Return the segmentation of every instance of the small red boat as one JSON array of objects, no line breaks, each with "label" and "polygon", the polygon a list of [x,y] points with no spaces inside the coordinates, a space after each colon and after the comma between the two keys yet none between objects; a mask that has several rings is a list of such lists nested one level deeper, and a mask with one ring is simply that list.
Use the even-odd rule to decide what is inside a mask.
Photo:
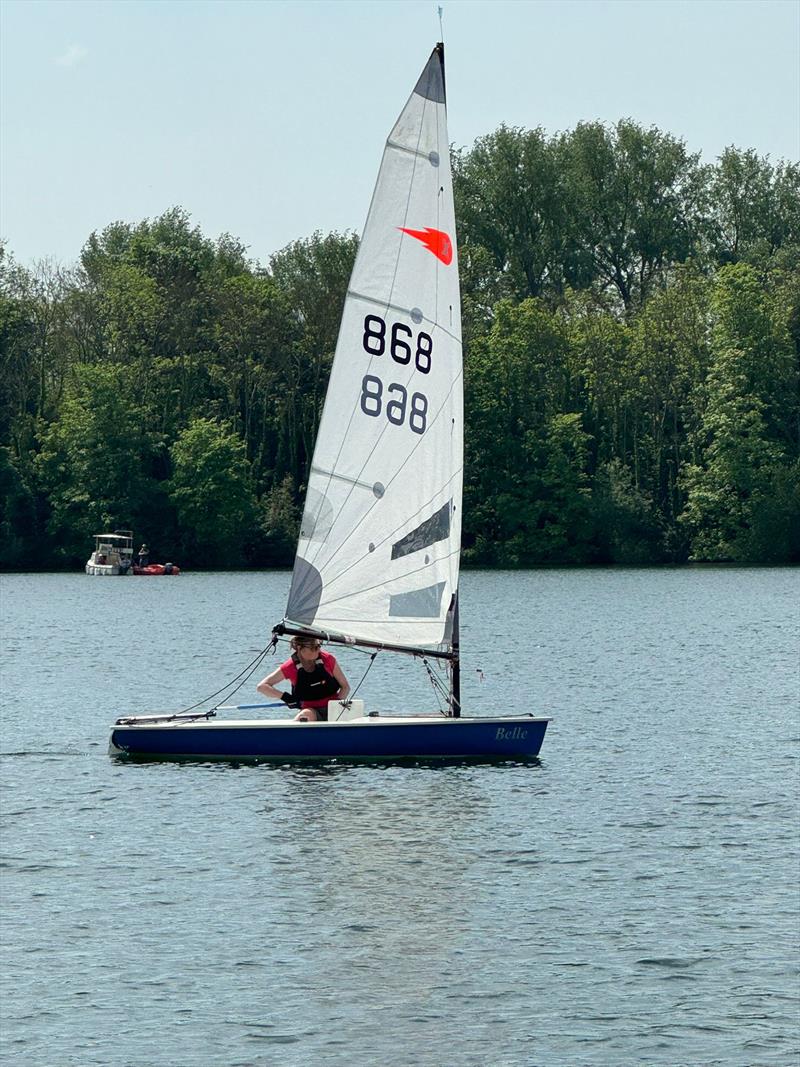
[{"label": "small red boat", "polygon": [[134,575],[152,576],[169,575],[176,575],[180,574],[180,568],[173,563],[159,564],[154,563],[143,566],[134,565],[132,571]]}]

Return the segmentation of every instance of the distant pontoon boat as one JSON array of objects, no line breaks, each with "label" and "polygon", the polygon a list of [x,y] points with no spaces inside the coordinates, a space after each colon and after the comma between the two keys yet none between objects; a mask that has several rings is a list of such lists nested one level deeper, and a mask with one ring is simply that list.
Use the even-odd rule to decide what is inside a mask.
[{"label": "distant pontoon boat", "polygon": [[128,530],[118,530],[112,533],[94,534],[95,548],[85,566],[85,573],[91,575],[108,576],[125,575],[133,573],[133,532]]}]

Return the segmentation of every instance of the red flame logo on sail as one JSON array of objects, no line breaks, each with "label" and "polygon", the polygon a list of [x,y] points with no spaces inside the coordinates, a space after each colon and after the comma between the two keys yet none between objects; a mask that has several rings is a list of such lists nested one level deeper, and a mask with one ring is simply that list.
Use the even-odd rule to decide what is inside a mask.
[{"label": "red flame logo on sail", "polygon": [[453,246],[450,238],[445,232],[427,227],[423,230],[415,230],[399,227],[400,231],[417,239],[434,255],[446,265],[451,264],[453,257]]}]

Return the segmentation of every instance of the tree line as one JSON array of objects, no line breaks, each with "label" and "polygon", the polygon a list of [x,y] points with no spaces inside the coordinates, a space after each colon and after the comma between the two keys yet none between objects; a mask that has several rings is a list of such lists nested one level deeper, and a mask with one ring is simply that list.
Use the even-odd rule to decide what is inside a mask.
[{"label": "tree line", "polygon": [[[708,166],[672,135],[623,120],[614,126],[588,122],[563,135],[503,127],[453,156],[462,285],[466,414],[464,559],[476,565],[522,566],[546,563],[674,563],[694,560],[772,563],[800,561],[800,166],[732,148]],[[0,568],[11,569],[76,568],[88,557],[92,534],[106,528],[131,528],[151,545],[152,555],[191,567],[283,566],[292,562],[304,488],[358,238],[334,233],[295,241],[262,265],[251,263],[241,242],[227,234],[212,241],[178,207],[153,220],[114,224],[88,238],[76,267],[45,262],[26,270],[5,250],[0,258]]]}]

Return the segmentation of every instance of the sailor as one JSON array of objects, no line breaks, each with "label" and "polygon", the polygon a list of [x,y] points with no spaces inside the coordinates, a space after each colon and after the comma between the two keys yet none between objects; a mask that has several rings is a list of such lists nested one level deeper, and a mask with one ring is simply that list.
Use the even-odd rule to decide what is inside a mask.
[{"label": "sailor", "polygon": [[148,566],[149,558],[149,549],[146,544],[142,544],[139,550],[138,557],[139,555],[139,566],[144,567]]},{"label": "sailor", "polygon": [[[291,657],[257,685],[257,690],[266,696],[281,700],[290,707],[300,707],[300,712],[295,717],[297,721],[327,721],[327,705],[330,700],[345,700],[350,690],[350,685],[337,661],[333,655],[321,649],[321,642],[315,639],[295,636],[291,641],[292,653]],[[282,679],[290,682],[292,688],[290,694],[275,687]]]}]

